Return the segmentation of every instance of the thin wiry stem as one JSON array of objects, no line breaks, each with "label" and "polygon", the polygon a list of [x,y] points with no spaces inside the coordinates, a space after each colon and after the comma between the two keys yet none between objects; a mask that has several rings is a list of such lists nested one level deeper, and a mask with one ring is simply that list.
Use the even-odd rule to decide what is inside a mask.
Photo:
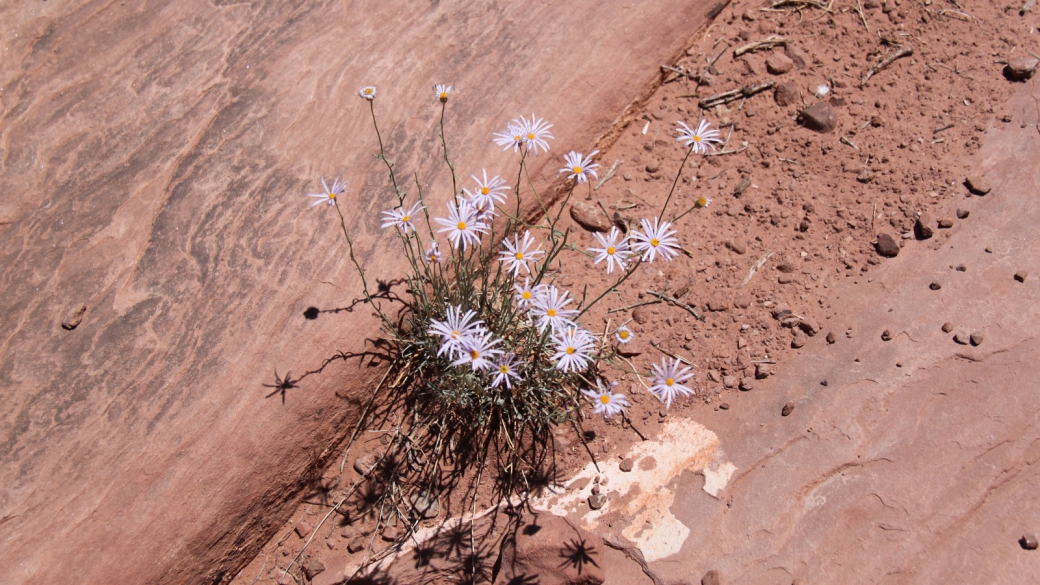
[{"label": "thin wiry stem", "polygon": [[444,154],[444,158],[451,172],[453,187],[453,194],[458,194],[458,190],[456,180],[456,173],[455,168],[449,157],[448,148],[447,150],[444,128],[444,115],[446,107],[446,101],[442,101],[441,105],[440,120],[440,135]]},{"label": "thin wiry stem", "polygon": [[663,221],[665,211],[671,198],[686,162],[692,153],[693,152],[692,147],[685,156],[673,181],[673,184],[663,205],[659,216]]}]

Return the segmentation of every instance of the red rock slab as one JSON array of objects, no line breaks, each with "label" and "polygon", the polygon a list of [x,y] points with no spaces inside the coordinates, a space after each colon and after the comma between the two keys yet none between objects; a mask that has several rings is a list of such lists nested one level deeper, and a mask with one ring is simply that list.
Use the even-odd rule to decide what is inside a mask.
[{"label": "red rock slab", "polygon": [[[1040,398],[1035,385],[1040,372],[1040,297],[1035,284],[1023,286],[1011,277],[1018,269],[1040,269],[1040,233],[1035,228],[1040,218],[1033,194],[1040,177],[1040,138],[1035,129],[1040,86],[1031,81],[1008,105],[1020,125],[990,132],[970,166],[994,182],[996,197],[972,199],[971,221],[937,248],[924,242],[913,243],[873,273],[873,281],[838,286],[844,322],[827,322],[828,329],[854,332],[830,345],[821,339],[809,343],[798,361],[736,400],[729,412],[706,412],[701,422],[719,434],[720,446],[739,468],[718,501],[694,486],[679,490],[672,511],[686,526],[696,527],[678,554],[651,564],[664,582],[717,569],[728,583],[1025,583],[1040,580],[1036,552],[1023,549],[1018,540],[1040,528],[1040,499],[1036,498]],[[966,330],[986,333],[980,346],[958,345],[942,327],[947,320]],[[788,417],[780,416],[780,407],[789,400],[798,405]],[[928,284],[940,274],[946,284],[936,292]],[[891,342],[880,339],[885,328],[894,333]]]},{"label": "red rock slab", "polygon": [[[631,105],[652,90],[661,66],[686,47],[705,22],[712,3],[670,0],[651,4],[580,2],[525,4],[369,2],[295,5],[192,1],[176,3],[7,3],[0,7],[3,53],[0,76],[0,394],[5,408],[0,416],[0,583],[146,583],[217,582],[229,579],[293,509],[311,471],[330,462],[382,372],[370,342],[379,333],[338,233],[332,208],[307,208],[305,194],[316,191],[319,174],[350,181],[340,201],[370,283],[397,277],[403,268],[392,239],[379,229],[378,214],[395,200],[379,161],[368,105],[354,94],[362,85],[375,84],[383,139],[410,198],[419,182],[436,213],[451,195],[437,140],[439,110],[431,84],[456,84],[445,121],[450,153],[464,180],[485,166],[491,174],[514,174],[516,156],[493,145],[490,136],[514,116],[536,114],[553,122],[553,152],[530,161],[538,184],[545,189],[555,177],[561,153],[606,144]],[[333,362],[283,393],[263,385],[318,369],[339,351],[353,357]],[[73,330],[61,328],[64,317],[84,304],[87,309]],[[348,310],[306,321],[301,314],[309,307]]]}]

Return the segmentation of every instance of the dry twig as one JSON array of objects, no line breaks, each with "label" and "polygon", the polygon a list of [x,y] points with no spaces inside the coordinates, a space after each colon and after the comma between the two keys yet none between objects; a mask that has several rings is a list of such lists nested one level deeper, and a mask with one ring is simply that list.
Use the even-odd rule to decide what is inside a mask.
[{"label": "dry twig", "polygon": [[755,85],[751,85],[714,95],[700,100],[699,107],[703,109],[711,109],[715,106],[750,97],[770,89],[776,85],[776,81],[770,81],[765,83]]},{"label": "dry twig", "polygon": [[772,250],[752,265],[748,273],[737,287],[739,289],[744,288],[752,278],[765,264],[774,253]]},{"label": "dry twig", "polygon": [[593,190],[596,191],[608,180],[613,177],[617,168],[622,164],[622,160],[618,159],[613,164],[608,171],[604,176],[596,185]]},{"label": "dry twig", "polygon": [[892,55],[883,59],[866,71],[861,81],[861,86],[866,84],[869,79],[876,74],[890,66],[892,63],[901,58],[913,55],[914,51],[913,47],[909,46],[902,48]]},{"label": "dry twig", "polygon": [[778,45],[783,45],[790,41],[789,39],[774,35],[771,36],[763,40],[753,42],[734,50],[733,54],[734,58],[738,57],[744,54],[761,50],[770,49]]}]

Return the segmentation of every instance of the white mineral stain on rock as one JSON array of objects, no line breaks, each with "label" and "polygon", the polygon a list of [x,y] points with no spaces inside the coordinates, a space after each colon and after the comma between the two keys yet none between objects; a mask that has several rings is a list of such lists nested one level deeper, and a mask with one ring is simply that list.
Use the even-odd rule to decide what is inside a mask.
[{"label": "white mineral stain on rock", "polygon": [[538,500],[533,504],[536,508],[565,516],[583,514],[581,521],[585,529],[595,530],[607,514],[621,515],[624,526],[620,533],[638,546],[648,563],[678,553],[690,532],[670,511],[675,495],[669,484],[685,471],[700,473],[705,477],[704,490],[716,499],[737,469],[734,464],[723,459],[717,435],[702,425],[691,420],[673,420],[668,422],[656,440],[637,443],[626,456],[633,460],[632,472],[621,472],[619,459],[600,462],[598,472],[592,462],[566,484],[589,484],[597,476],[607,479],[602,489],[608,497],[607,504],[598,511],[589,510],[586,500],[590,494],[588,489],[575,489]]}]

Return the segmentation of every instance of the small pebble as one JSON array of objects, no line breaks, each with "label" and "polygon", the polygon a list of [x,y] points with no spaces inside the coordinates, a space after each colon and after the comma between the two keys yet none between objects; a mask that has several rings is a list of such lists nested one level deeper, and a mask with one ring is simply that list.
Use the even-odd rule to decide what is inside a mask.
[{"label": "small pebble", "polygon": [[1021,547],[1025,550],[1036,550],[1040,544],[1035,534],[1030,533],[1022,536],[1018,541]]},{"label": "small pebble", "polygon": [[384,541],[391,542],[395,541],[398,537],[398,531],[397,527],[393,526],[388,526],[384,528],[381,536]]},{"label": "small pebble", "polygon": [[969,217],[970,213],[968,210],[964,209],[959,209],[956,211],[956,215],[958,219],[965,219]]},{"label": "small pebble", "polygon": [[933,281],[929,286],[930,289],[934,291],[939,290],[942,288],[942,284],[937,281]]},{"label": "small pebble", "polygon": [[948,322],[947,322],[942,325],[942,331],[946,333],[948,333],[952,331],[954,327],[952,323]]},{"label": "small pebble", "polygon": [[1024,283],[1028,275],[1027,271],[1022,270],[1024,271],[1019,271],[1015,273],[1014,278],[1017,282]]},{"label": "small pebble", "polygon": [[966,265],[962,264],[961,264],[956,267],[956,269],[957,271],[964,272],[967,270]]},{"label": "small pebble", "polygon": [[901,362],[897,362],[896,365],[896,367],[901,368],[903,367],[903,363]]},{"label": "small pebble", "polygon": [[965,332],[959,332],[954,335],[954,341],[961,345],[966,345],[970,343],[970,336]]},{"label": "small pebble", "polygon": [[593,510],[599,510],[605,505],[606,501],[606,496],[602,494],[592,494],[588,499],[589,506]]},{"label": "small pebble", "polygon": [[789,416],[793,411],[795,407],[794,402],[788,401],[783,407],[781,413],[783,417]]},{"label": "small pebble", "polygon": [[822,380],[820,384],[825,387],[829,386],[828,385],[828,381],[826,380]]},{"label": "small pebble", "polygon": [[722,410],[728,410],[730,407],[731,406],[727,403],[721,403],[718,407]]},{"label": "small pebble", "polygon": [[890,341],[893,337],[892,333],[887,329],[882,332],[881,337],[882,341]]},{"label": "small pebble", "polygon": [[623,472],[631,472],[633,468],[633,460],[629,457],[621,461],[619,465],[619,469]]},{"label": "small pebble", "polygon": [[832,332],[828,332],[825,338],[828,344],[834,344],[836,341],[836,337],[834,333]]},{"label": "small pebble", "polygon": [[983,334],[980,332],[975,332],[970,335],[970,342],[972,346],[979,346],[983,342],[984,338]]},{"label": "small pebble", "polygon": [[754,387],[754,378],[750,377],[744,377],[740,382],[739,389],[742,391],[751,391]]},{"label": "small pebble", "polygon": [[985,248],[985,252],[988,253],[993,253],[992,247],[988,246]]},{"label": "small pebble", "polygon": [[951,218],[942,218],[938,220],[938,224],[939,228],[943,229],[947,229],[952,228],[954,224],[954,220]]},{"label": "small pebble", "polygon": [[877,237],[876,251],[880,256],[889,258],[897,256],[900,250],[898,242],[892,235],[885,233],[880,233]]}]

